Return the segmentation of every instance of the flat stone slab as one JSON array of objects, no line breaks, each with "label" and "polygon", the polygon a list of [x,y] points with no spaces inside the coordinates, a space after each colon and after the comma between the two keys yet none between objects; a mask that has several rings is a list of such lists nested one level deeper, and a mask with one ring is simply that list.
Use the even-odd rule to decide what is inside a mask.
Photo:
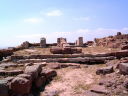
[{"label": "flat stone slab", "polygon": [[89,90],[92,92],[98,93],[101,94],[108,94],[108,90],[103,86],[97,85],[93,85],[91,89]]},{"label": "flat stone slab", "polygon": [[84,92],[83,96],[102,96],[100,94],[92,92],[88,90]]},{"label": "flat stone slab", "polygon": [[17,64],[9,63],[1,63],[0,66],[1,67],[5,68],[10,67],[17,67],[18,65]]},{"label": "flat stone slab", "polygon": [[128,75],[128,63],[120,63],[119,66],[119,70],[121,74],[123,74]]},{"label": "flat stone slab", "polygon": [[102,75],[108,74],[114,72],[113,67],[114,66],[107,66],[109,67],[105,67],[97,69],[96,73],[97,75],[104,74]]},{"label": "flat stone slab", "polygon": [[0,76],[10,76],[22,74],[24,72],[21,70],[14,70],[8,71],[4,70],[0,70]]}]

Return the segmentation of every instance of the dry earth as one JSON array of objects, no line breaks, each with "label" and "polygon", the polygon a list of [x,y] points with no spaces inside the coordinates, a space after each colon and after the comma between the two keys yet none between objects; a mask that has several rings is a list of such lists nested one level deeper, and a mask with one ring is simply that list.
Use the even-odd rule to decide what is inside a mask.
[{"label": "dry earth", "polygon": [[96,69],[102,67],[106,65],[103,64],[101,65],[81,65],[81,68],[73,68],[71,67],[60,69],[57,70],[57,74],[58,76],[54,78],[54,79],[50,84],[46,86],[45,90],[42,92],[41,92],[40,96],[87,96],[84,94],[86,90],[90,88],[91,86],[92,85],[98,82],[100,78],[101,77],[95,74]]},{"label": "dry earth", "polygon": [[[54,78],[54,80],[52,80],[50,84],[49,84],[45,87],[44,91],[40,92],[40,96],[86,96],[85,93],[85,91],[89,89],[92,85],[97,84],[97,83],[101,77],[101,76],[94,74],[96,73],[96,69],[105,66],[105,64],[101,64],[97,65],[81,65],[81,68],[73,68],[71,67],[59,69],[55,70],[57,71],[57,77]],[[50,48],[34,48],[30,49],[26,49],[19,51],[18,51],[13,54],[18,55],[28,55],[51,54],[50,52]],[[120,49],[114,49],[102,47],[90,47],[86,48],[82,48],[82,52],[85,53],[89,53],[94,54],[98,53],[113,52],[118,50]]]},{"label": "dry earth", "polygon": [[[32,48],[30,49],[26,49],[18,51],[17,51],[13,54],[18,55],[43,55],[41,54],[46,55],[51,54],[50,49],[51,48]],[[96,46],[94,47],[92,47],[82,48],[82,52],[86,54],[88,53],[93,54],[99,53],[110,52],[118,51],[119,49],[108,48],[104,47]]]}]

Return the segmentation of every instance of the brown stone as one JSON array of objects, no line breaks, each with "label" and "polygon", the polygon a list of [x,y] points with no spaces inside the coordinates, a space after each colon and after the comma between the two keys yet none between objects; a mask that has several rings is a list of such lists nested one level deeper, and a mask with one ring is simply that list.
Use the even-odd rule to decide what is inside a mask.
[{"label": "brown stone", "polygon": [[83,96],[102,96],[100,94],[92,92],[88,90],[84,92]]},{"label": "brown stone", "polygon": [[119,70],[121,74],[123,74],[128,75],[128,63],[120,63],[119,66]]},{"label": "brown stone", "polygon": [[103,86],[97,85],[93,85],[91,89],[89,90],[92,92],[103,94],[108,94],[108,90]]},{"label": "brown stone", "polygon": [[0,76],[12,76],[22,74],[24,72],[21,70],[12,70],[8,71],[4,70],[0,70]]},{"label": "brown stone", "polygon": [[28,74],[21,74],[16,77],[19,77],[25,78],[31,81],[32,83],[32,76]]},{"label": "brown stone", "polygon": [[40,88],[40,87],[45,85],[46,83],[46,77],[45,76],[42,76],[38,77],[35,81],[35,87]]},{"label": "brown stone", "polygon": [[127,50],[128,49],[128,45],[123,45],[122,47],[121,45],[121,50]]},{"label": "brown stone", "polygon": [[60,47],[56,48],[51,48],[50,51],[51,53],[56,54],[62,54],[62,48],[58,48]]},{"label": "brown stone", "polygon": [[104,74],[104,75],[107,74],[114,72],[114,71],[112,66],[107,66],[109,67],[105,67],[98,69],[97,69],[96,73],[97,75]]},{"label": "brown stone", "polygon": [[24,41],[22,45],[21,43],[22,48],[24,49],[28,49],[30,47],[30,43],[27,41],[25,43]]},{"label": "brown stone", "polygon": [[9,90],[7,86],[7,81],[5,80],[0,80],[0,96],[9,96],[8,90],[9,92]]},{"label": "brown stone", "polygon": [[24,73],[27,74],[31,75],[33,80],[34,80],[39,76],[37,75],[41,72],[42,68],[42,65],[40,63],[39,65],[27,66],[25,69]]},{"label": "brown stone", "polygon": [[11,88],[13,92],[17,94],[21,94],[21,95],[30,93],[31,85],[31,81],[25,78],[19,77],[17,77],[13,79],[11,83]]},{"label": "brown stone", "polygon": [[124,81],[123,85],[127,90],[128,88],[128,80],[127,80],[125,81]]},{"label": "brown stone", "polygon": [[23,72],[23,70],[13,70],[9,71],[5,71],[5,75],[11,76],[16,75],[22,74]]},{"label": "brown stone", "polygon": [[41,76],[45,76],[47,79],[51,79],[56,76],[57,76],[57,75],[56,71],[49,69],[43,69],[41,73],[40,74]]}]

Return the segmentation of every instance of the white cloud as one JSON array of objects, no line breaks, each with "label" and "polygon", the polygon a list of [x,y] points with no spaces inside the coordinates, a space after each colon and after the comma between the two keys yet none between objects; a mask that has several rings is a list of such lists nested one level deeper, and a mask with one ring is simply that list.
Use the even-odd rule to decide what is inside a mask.
[{"label": "white cloud", "polygon": [[90,21],[90,17],[79,17],[77,18],[73,18],[74,21]]},{"label": "white cloud", "polygon": [[43,19],[41,18],[28,18],[23,20],[25,21],[23,22],[32,23],[39,23],[43,21]]},{"label": "white cloud", "polygon": [[63,12],[60,10],[55,10],[51,11],[45,14],[48,16],[59,16],[63,15]]},{"label": "white cloud", "polygon": [[84,41],[93,40],[95,39],[93,38],[101,38],[112,35],[116,35],[118,33],[116,32],[121,32],[125,34],[128,34],[128,28],[116,29],[108,29],[102,28],[98,28],[96,29],[92,29],[94,30],[88,29],[79,29],[75,31],[71,32],[57,32],[47,33],[39,34],[21,35],[16,37],[23,40],[26,40],[32,42],[37,42],[35,41],[39,42],[41,37],[45,37],[47,41],[47,42],[52,43],[57,42],[57,39],[58,37],[62,37],[67,38],[68,42],[74,42],[78,39],[77,38],[81,36],[84,37]]}]

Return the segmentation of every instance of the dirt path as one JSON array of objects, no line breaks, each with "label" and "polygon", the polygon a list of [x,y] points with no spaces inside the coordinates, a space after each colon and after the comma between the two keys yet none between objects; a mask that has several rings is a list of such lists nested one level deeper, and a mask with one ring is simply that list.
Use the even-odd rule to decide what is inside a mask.
[{"label": "dirt path", "polygon": [[50,84],[46,86],[45,90],[42,92],[40,96],[85,96],[84,94],[85,90],[87,90],[90,86],[98,81],[100,77],[96,75],[95,74],[95,70],[100,67],[104,65],[89,65],[89,67],[82,66],[84,67],[80,68],[65,68],[57,70],[58,76],[54,78],[54,79]]}]

